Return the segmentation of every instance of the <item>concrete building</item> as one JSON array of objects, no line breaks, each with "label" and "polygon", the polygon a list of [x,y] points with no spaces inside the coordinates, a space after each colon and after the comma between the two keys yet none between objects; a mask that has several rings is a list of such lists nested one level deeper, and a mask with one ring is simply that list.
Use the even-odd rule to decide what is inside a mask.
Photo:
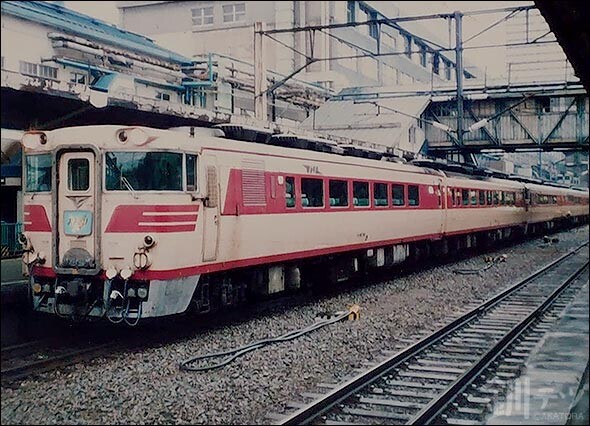
[{"label": "concrete building", "polygon": [[[120,21],[124,28],[148,35],[162,45],[190,57],[215,52],[248,62],[253,63],[253,22],[258,21],[264,22],[267,29],[287,28],[363,21],[400,16],[400,11],[395,2],[341,1],[173,1],[119,1]],[[455,80],[453,52],[436,52],[430,41],[445,44],[426,31],[423,23],[415,22],[386,25],[370,25],[313,31],[313,36],[306,32],[273,34],[274,40],[266,38],[265,67],[287,75],[305,64],[306,57],[321,58],[349,57],[345,59],[315,62],[296,75],[305,81],[322,83],[326,88],[337,90],[342,88],[377,85],[405,85],[419,82],[436,84]],[[350,57],[376,51],[383,53],[402,52],[398,55],[357,58]],[[474,77],[473,67],[466,67],[465,77]]]}]

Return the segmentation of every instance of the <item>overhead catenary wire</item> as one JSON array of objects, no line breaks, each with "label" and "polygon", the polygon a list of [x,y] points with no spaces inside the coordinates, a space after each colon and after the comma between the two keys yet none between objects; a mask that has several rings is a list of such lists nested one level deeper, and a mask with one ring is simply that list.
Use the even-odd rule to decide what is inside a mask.
[{"label": "overhead catenary wire", "polygon": [[[247,353],[271,344],[293,340],[306,334],[324,327],[344,320],[351,317],[358,318],[358,306],[355,305],[347,311],[335,313],[336,317],[321,320],[301,329],[294,330],[277,337],[262,339],[230,350],[202,355],[195,356],[185,360],[180,363],[180,370],[202,372],[224,367],[239,357]],[[221,357],[221,361],[201,366],[195,366],[191,365],[199,361],[219,359]]]}]

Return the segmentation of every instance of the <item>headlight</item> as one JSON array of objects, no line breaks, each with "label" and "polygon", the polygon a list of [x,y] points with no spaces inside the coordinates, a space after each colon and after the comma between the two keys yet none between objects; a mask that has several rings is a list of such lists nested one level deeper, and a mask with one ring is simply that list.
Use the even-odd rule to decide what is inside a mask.
[{"label": "headlight", "polygon": [[121,269],[120,275],[122,279],[126,280],[130,278],[133,272],[132,272],[130,268],[127,267],[122,270]]},{"label": "headlight", "polygon": [[47,142],[47,135],[42,132],[29,132],[24,134],[21,140],[22,143],[25,148],[30,149],[38,148],[41,145],[45,145]]},{"label": "headlight", "polygon": [[117,270],[113,267],[111,267],[107,269],[105,274],[107,278],[108,279],[110,280],[116,277],[117,273]]}]

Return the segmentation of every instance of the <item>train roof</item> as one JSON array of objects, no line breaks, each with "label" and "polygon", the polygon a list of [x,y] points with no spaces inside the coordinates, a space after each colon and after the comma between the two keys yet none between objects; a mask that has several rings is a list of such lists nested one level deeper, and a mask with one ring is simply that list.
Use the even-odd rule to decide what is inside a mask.
[{"label": "train roof", "polygon": [[[214,128],[185,127],[169,129],[160,129],[141,126],[109,125],[67,127],[48,131],[31,131],[23,133],[23,142],[25,153],[36,153],[52,151],[59,145],[74,145],[94,144],[103,149],[123,150],[121,149],[141,150],[149,146],[155,149],[190,151],[197,152],[212,147],[229,151],[265,155],[287,156],[316,161],[333,161],[337,153],[342,163],[372,167],[387,168],[393,171],[446,176],[452,179],[471,180],[513,188],[527,187],[534,190],[544,189],[547,194],[562,194],[569,191],[578,194],[588,194],[588,190],[573,189],[556,184],[482,168],[474,165],[447,162],[443,160],[423,159],[407,162],[391,153],[374,148],[338,143],[327,139],[291,134],[274,134],[270,129],[262,129],[240,125],[221,125]],[[27,144],[27,138],[42,136],[44,143]],[[240,137],[235,139],[229,136]]]}]

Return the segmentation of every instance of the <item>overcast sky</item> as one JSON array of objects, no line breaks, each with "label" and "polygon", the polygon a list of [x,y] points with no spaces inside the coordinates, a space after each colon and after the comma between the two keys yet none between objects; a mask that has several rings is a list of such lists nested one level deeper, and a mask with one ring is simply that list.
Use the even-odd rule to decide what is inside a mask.
[{"label": "overcast sky", "polygon": [[[532,4],[532,1],[422,1],[416,2],[407,1],[398,3],[404,15],[414,15],[452,12],[456,10],[469,11]],[[488,74],[498,76],[504,73],[505,63],[504,48],[495,48],[497,49],[465,50],[465,60],[483,70],[487,70]],[[119,20],[115,1],[64,1],[67,7],[114,24],[118,24]],[[499,19],[506,14],[490,14],[464,18],[464,40]],[[473,41],[470,45],[480,44],[505,43],[505,33],[502,26],[498,26]],[[439,20],[438,22],[428,21],[428,29],[439,36],[443,40],[448,40],[448,30],[443,21]]]}]

